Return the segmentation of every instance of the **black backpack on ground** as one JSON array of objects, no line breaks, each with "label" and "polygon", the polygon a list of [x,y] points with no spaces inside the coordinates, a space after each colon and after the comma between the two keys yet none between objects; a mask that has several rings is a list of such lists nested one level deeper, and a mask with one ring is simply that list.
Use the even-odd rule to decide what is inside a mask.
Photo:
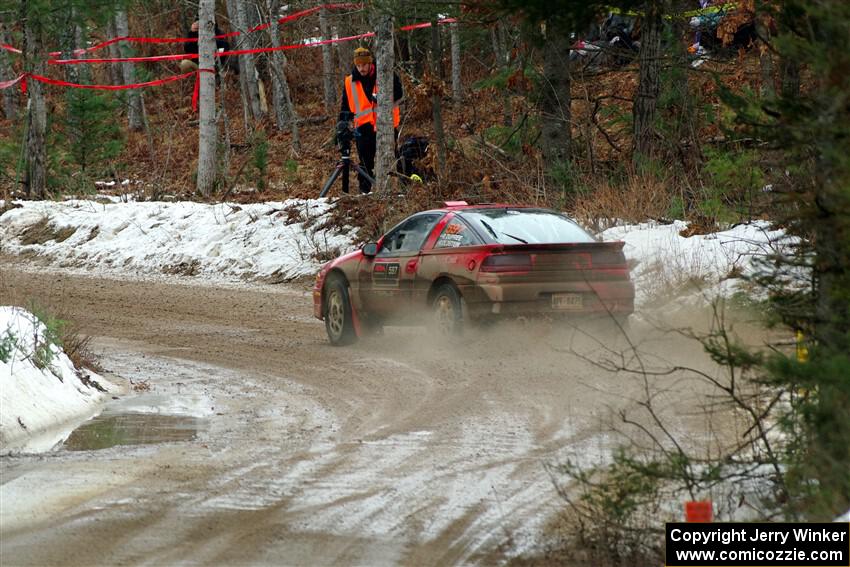
[{"label": "black backpack on ground", "polygon": [[415,174],[422,176],[422,171],[416,166],[416,162],[425,157],[429,143],[427,138],[423,137],[412,137],[407,137],[401,145],[399,150],[401,161],[402,173],[407,176]]}]

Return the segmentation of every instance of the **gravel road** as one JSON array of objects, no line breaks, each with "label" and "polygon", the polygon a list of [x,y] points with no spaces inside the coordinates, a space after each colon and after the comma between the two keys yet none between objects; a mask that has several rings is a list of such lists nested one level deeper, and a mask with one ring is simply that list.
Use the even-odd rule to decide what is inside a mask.
[{"label": "gravel road", "polygon": [[[328,346],[322,323],[312,318],[308,284],[271,286],[225,285],[115,279],[30,270],[8,261],[0,270],[0,304],[38,302],[81,326],[106,370],[129,386],[107,410],[118,415],[142,403],[167,409],[193,407],[196,431],[189,439],[79,451],[63,448],[44,454],[0,457],[2,565],[297,565],[492,564],[535,551],[547,521],[561,506],[543,464],[571,457],[590,462],[607,457],[614,442],[609,425],[613,410],[633,408],[641,385],[603,371],[573,352],[595,349],[592,341],[546,323],[506,322],[448,345],[431,340],[425,329],[389,327],[385,334],[344,349]],[[636,329],[644,349],[667,360],[693,364],[701,359],[700,348],[684,340]],[[620,337],[605,344],[626,344]]]}]

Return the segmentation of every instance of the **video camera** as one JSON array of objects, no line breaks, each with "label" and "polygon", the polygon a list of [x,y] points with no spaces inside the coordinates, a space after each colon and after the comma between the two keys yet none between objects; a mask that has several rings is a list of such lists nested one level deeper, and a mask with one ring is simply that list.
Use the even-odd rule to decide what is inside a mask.
[{"label": "video camera", "polygon": [[349,149],[350,151],[350,144],[355,135],[355,131],[351,124],[355,114],[349,111],[345,111],[340,113],[338,122],[336,128],[336,134],[337,142],[342,150]]}]

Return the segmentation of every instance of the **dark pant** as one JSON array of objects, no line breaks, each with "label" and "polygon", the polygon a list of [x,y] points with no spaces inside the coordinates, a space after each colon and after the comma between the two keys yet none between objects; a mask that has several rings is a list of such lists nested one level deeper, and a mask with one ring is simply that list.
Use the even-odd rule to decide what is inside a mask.
[{"label": "dark pant", "polygon": [[[374,177],[374,170],[376,150],[376,131],[369,125],[357,128],[357,133],[355,139],[360,165],[367,170],[370,176]],[[361,193],[369,193],[372,187],[370,182],[364,177],[358,173],[359,186]]]}]

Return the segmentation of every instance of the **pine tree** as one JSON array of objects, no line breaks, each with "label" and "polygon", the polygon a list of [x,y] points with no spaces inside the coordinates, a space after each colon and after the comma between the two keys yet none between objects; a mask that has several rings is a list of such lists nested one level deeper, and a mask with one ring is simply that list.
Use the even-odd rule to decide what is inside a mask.
[{"label": "pine tree", "polygon": [[68,141],[68,149],[73,161],[87,177],[95,177],[111,173],[109,163],[114,158],[119,155],[123,147],[123,135],[118,125],[112,118],[116,113],[118,107],[112,94],[72,88],[66,95],[67,107],[63,120],[64,130],[64,139]]},{"label": "pine tree", "polygon": [[[781,356],[774,357],[769,366],[769,381],[795,394],[788,422],[797,442],[790,456],[789,478],[796,480],[797,498],[788,505],[792,512],[807,513],[824,520],[850,506],[850,388],[850,76],[846,70],[850,47],[850,5],[842,0],[788,0],[764,7],[780,26],[773,46],[783,62],[805,72],[808,84],[806,89],[790,87],[760,101],[725,93],[727,102],[737,111],[739,123],[781,155],[782,178],[775,188],[779,224],[802,240],[795,257],[776,257],[759,280],[772,290],[772,308],[787,325],[804,331],[810,342],[808,359],[804,362]],[[811,289],[803,292],[787,286],[787,275],[801,269],[811,274]]]},{"label": "pine tree", "polygon": [[[103,24],[114,15],[123,0],[0,0],[0,15],[16,14],[22,28],[9,28],[13,31],[20,29],[20,33],[9,33],[12,43],[19,43],[23,49],[23,71],[43,76],[47,74],[47,52],[57,48],[72,45],[87,27]],[[35,198],[46,198],[48,183],[48,112],[45,96],[46,86],[35,80],[28,80],[27,85],[25,157],[22,183],[28,196]],[[91,166],[92,147],[98,140],[82,140],[83,146],[77,148],[78,138],[72,135],[64,137],[68,144],[65,149],[76,160],[83,159],[87,168]],[[77,92],[68,96],[75,102],[70,106],[82,111],[92,111],[96,107],[107,103],[105,98]],[[76,128],[88,128],[91,123],[89,116],[73,116],[69,114],[65,117],[72,130]],[[116,138],[109,136],[104,142],[104,155],[114,154]]]}]

